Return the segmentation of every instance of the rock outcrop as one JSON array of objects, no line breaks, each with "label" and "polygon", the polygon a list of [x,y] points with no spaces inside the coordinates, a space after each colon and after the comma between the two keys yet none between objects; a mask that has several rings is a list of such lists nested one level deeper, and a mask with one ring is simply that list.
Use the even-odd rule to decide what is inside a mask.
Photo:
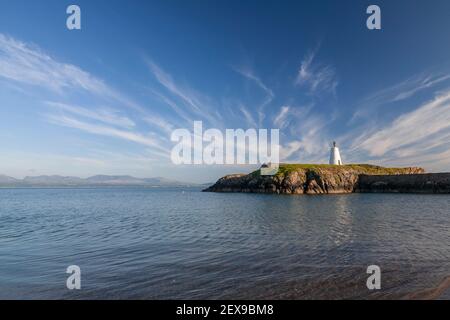
[{"label": "rock outcrop", "polygon": [[387,168],[369,165],[346,165],[342,166],[326,165],[315,165],[285,164],[280,166],[278,173],[272,176],[261,176],[259,170],[249,174],[240,174],[228,175],[218,180],[215,184],[203,191],[210,192],[236,192],[290,194],[334,194],[358,192],[415,192],[415,190],[427,190],[423,192],[435,192],[439,190],[449,192],[450,188],[449,178],[443,178],[435,179],[433,175],[428,174],[424,175],[424,169],[416,167],[400,168]]},{"label": "rock outcrop", "polygon": [[373,193],[425,193],[448,194],[450,193],[450,173],[432,173],[428,174],[418,174],[394,176],[384,175],[377,176],[361,175],[359,179],[358,188],[358,192]]}]

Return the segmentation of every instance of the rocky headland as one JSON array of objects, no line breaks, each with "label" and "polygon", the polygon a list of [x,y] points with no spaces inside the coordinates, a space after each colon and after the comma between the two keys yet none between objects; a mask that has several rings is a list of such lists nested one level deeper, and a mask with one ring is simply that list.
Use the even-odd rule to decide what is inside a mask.
[{"label": "rocky headland", "polygon": [[364,164],[341,165],[343,166],[331,165],[287,164],[281,164],[277,174],[270,176],[261,175],[260,170],[247,174],[235,174],[222,177],[215,184],[202,191],[209,192],[233,192],[256,193],[287,194],[336,194],[360,192],[389,192],[422,193],[450,193],[450,173],[444,173],[426,174],[424,169],[418,167],[396,168],[388,168]]}]

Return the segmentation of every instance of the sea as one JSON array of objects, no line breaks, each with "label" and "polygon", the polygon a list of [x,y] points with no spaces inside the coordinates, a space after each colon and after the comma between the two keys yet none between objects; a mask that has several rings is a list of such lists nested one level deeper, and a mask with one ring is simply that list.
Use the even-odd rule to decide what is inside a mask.
[{"label": "sea", "polygon": [[[236,193],[206,193],[197,188],[18,188],[0,190],[0,299],[446,299],[450,299],[450,195],[394,194],[297,195],[244,194]],[[80,270],[80,289],[69,289],[67,267],[76,265]],[[367,285],[372,275],[370,266],[379,268],[379,289]]]}]

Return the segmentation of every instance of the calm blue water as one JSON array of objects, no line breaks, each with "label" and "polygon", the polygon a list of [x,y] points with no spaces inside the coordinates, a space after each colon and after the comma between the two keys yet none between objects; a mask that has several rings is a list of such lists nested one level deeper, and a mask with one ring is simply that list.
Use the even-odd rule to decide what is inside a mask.
[{"label": "calm blue water", "polygon": [[[447,280],[450,275],[450,196],[438,195],[362,194],[322,196],[279,196],[275,195],[202,193],[195,189],[0,189],[0,298],[27,299],[47,298],[82,299],[167,299],[266,298],[308,299],[313,298],[406,298],[412,293],[422,297],[429,297],[430,292],[444,299],[450,298]],[[380,265],[382,273],[382,290],[373,293],[366,288],[366,267],[372,264]],[[66,267],[74,264],[80,266],[82,274],[82,290],[66,290]]]}]

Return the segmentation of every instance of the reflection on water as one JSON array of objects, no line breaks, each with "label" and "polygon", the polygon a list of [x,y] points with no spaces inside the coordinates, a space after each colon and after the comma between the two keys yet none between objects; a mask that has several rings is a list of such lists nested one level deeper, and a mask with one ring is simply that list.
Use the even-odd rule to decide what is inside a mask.
[{"label": "reflection on water", "polygon": [[335,205],[335,211],[336,217],[335,221],[329,231],[330,237],[335,244],[339,246],[352,239],[351,235],[352,233],[352,215],[350,209],[348,205],[348,201],[349,197],[340,196],[336,198]]},{"label": "reflection on water", "polygon": [[[317,298],[337,299],[348,298],[436,298],[449,299],[450,253],[450,197],[443,195],[360,194],[317,196],[279,196],[275,195],[202,193],[198,190],[162,189],[0,189],[0,298],[61,298],[112,299],[121,298],[156,299],[281,298],[294,299]],[[67,265],[78,264],[82,271],[82,290],[69,292],[65,286]],[[382,290],[373,292],[366,289],[366,267],[373,264],[380,265],[382,273]]]}]

